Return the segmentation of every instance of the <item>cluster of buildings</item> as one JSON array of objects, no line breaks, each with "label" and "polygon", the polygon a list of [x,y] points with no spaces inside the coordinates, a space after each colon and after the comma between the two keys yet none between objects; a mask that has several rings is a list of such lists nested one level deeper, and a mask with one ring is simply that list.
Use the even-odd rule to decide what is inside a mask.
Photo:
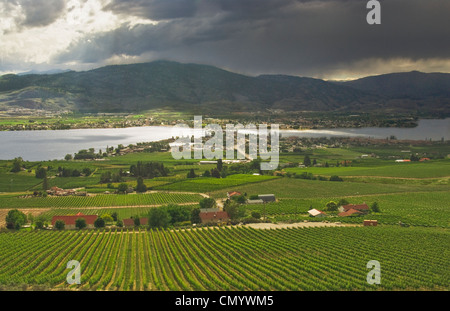
[{"label": "cluster of buildings", "polygon": [[74,195],[81,196],[85,196],[87,195],[86,192],[78,192],[74,189],[64,189],[54,186],[56,187],[51,187],[50,189],[46,191],[47,193],[47,194],[55,196],[69,196]]},{"label": "cluster of buildings", "polygon": [[[337,216],[340,217],[359,216],[368,214],[370,210],[369,206],[365,203],[363,204],[351,204],[340,206],[338,209],[339,212]],[[308,211],[309,216],[314,217],[326,217],[327,215],[326,213],[317,209],[312,209]],[[364,226],[377,226],[378,223],[377,220],[364,220]]]}]

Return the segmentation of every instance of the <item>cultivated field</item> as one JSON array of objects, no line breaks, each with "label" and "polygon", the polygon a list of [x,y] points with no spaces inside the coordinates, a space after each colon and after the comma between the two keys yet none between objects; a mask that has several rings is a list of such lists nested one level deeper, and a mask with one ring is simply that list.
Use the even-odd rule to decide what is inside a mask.
[{"label": "cultivated field", "polygon": [[[450,261],[449,244],[450,238],[448,230],[425,228],[358,227],[334,227],[261,230],[244,227],[186,230],[182,231],[155,230],[151,231],[106,231],[6,233],[0,234],[0,284],[7,287],[42,285],[59,288],[67,288],[66,277],[69,271],[65,268],[68,261],[77,259],[81,265],[81,284],[68,286],[73,289],[110,290],[364,290],[448,290],[450,279],[448,268]],[[365,264],[371,260],[378,260],[382,269],[381,284],[376,286],[367,284],[366,277],[369,271]]]}]

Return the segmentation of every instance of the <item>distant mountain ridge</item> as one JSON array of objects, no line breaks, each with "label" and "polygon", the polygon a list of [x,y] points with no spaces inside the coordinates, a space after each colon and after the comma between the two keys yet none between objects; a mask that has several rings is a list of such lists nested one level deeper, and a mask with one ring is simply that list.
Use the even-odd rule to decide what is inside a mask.
[{"label": "distant mountain ridge", "polygon": [[234,73],[211,66],[194,64],[185,64],[167,61],[157,61],[149,63],[108,66],[84,72],[71,71],[53,74],[5,75],[0,77],[0,109],[11,107],[18,107],[46,109],[68,109],[83,112],[138,112],[158,108],[167,108],[184,112],[218,114],[234,112],[266,112],[274,109],[288,111],[297,111],[400,112],[449,113],[450,101],[449,86],[450,74],[425,74],[416,72],[370,77],[348,82],[329,82],[318,79],[280,75],[263,75],[255,77]]}]

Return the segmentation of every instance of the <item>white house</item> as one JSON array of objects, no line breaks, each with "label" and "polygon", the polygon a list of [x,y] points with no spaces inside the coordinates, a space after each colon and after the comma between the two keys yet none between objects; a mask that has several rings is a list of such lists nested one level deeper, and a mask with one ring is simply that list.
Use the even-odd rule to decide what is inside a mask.
[{"label": "white house", "polygon": [[309,215],[312,217],[323,217],[328,216],[325,213],[319,210],[315,209],[312,209],[308,211]]}]

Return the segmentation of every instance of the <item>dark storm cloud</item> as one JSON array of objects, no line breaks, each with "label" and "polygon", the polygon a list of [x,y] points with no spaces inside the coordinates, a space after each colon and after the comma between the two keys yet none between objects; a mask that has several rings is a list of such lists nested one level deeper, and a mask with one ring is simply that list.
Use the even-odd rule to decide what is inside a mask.
[{"label": "dark storm cloud", "polygon": [[196,0],[114,0],[103,9],[107,11],[109,10],[119,14],[131,15],[148,18],[154,20],[161,20],[185,17],[193,16],[196,11]]},{"label": "dark storm cloud", "polygon": [[5,7],[5,13],[1,13],[6,15],[5,16],[15,8],[20,7],[24,16],[21,18],[16,18],[17,26],[22,27],[35,27],[46,26],[51,24],[58,19],[65,10],[66,6],[66,0],[3,0],[3,4]]},{"label": "dark storm cloud", "polygon": [[406,58],[414,60],[434,58],[448,59],[450,54],[450,24],[448,16],[450,0],[396,0],[382,1],[382,25],[368,25],[366,21],[367,9],[365,0],[322,1],[318,0],[299,1],[293,0],[238,0],[196,1],[190,0],[162,1],[116,0],[103,9],[119,14],[164,21],[156,25],[123,26],[116,30],[96,35],[74,43],[69,50],[56,58],[61,62],[72,60],[95,63],[115,55],[128,55],[132,56],[151,55],[150,60],[161,58],[183,61],[208,63],[242,72],[255,73],[272,72],[307,75],[318,75],[364,59],[381,59]]}]

